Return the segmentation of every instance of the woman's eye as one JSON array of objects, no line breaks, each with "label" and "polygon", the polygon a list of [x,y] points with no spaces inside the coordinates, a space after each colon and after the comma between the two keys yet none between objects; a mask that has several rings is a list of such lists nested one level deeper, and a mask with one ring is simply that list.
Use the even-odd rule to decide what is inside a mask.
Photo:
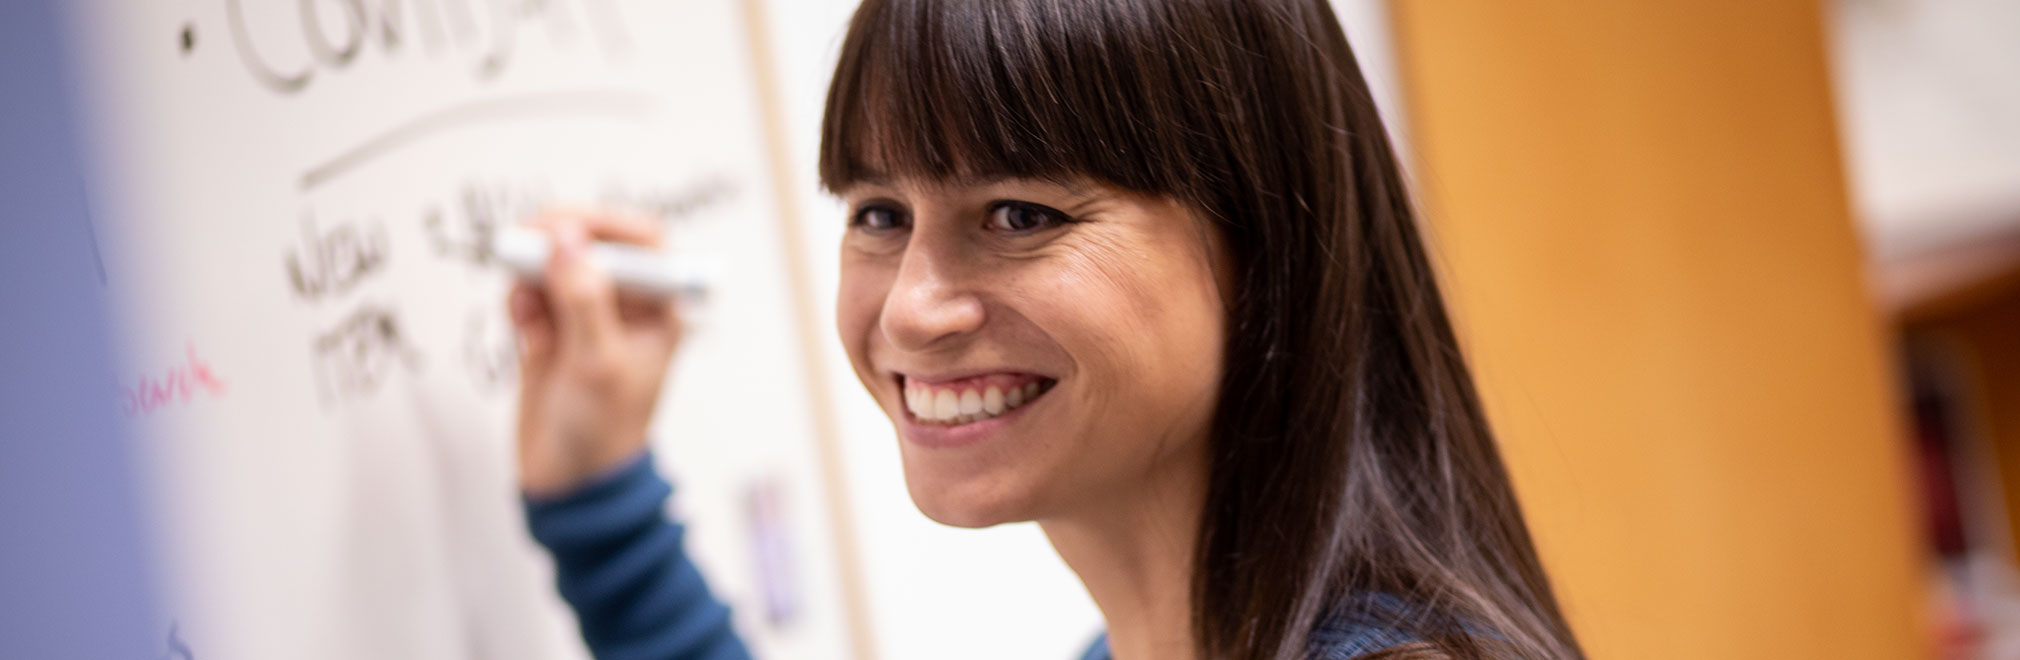
[{"label": "woman's eye", "polygon": [[994,206],[990,212],[988,223],[990,229],[1011,233],[1027,233],[1051,228],[1070,221],[1063,213],[1044,206],[1022,202],[1003,202]]},{"label": "woman's eye", "polygon": [[880,232],[901,229],[905,226],[906,219],[902,212],[894,208],[878,205],[859,208],[852,216],[850,224],[855,227],[866,229],[875,232]]}]

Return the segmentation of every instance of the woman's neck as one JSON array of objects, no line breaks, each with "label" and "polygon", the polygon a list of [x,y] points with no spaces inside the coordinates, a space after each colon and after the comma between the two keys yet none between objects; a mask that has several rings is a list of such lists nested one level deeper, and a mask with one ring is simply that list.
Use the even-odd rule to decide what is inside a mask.
[{"label": "woman's neck", "polygon": [[1145,478],[1113,490],[1081,510],[1039,522],[1064,562],[1079,576],[1107,623],[1110,649],[1116,660],[1190,660],[1197,654],[1192,625],[1192,580],[1196,537],[1203,510],[1206,485],[1205,443],[1201,441],[1185,456],[1161,462]]}]

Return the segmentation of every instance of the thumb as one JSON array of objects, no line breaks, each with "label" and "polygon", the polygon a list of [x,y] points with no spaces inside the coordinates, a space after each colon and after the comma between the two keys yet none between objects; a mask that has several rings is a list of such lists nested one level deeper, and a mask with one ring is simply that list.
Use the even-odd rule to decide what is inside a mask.
[{"label": "thumb", "polygon": [[527,474],[529,470],[525,461],[541,448],[533,441],[541,436],[532,430],[543,428],[546,411],[538,402],[555,364],[556,334],[554,320],[546,300],[536,285],[522,282],[515,284],[508,298],[509,315],[520,339],[517,440],[521,474]]},{"label": "thumb", "polygon": [[564,223],[554,229],[554,249],[546,269],[546,290],[550,308],[557,320],[560,349],[585,355],[596,355],[613,347],[619,338],[621,325],[615,291],[609,277],[588,258],[588,239],[580,226]]},{"label": "thumb", "polygon": [[523,282],[514,285],[508,296],[507,305],[509,316],[520,341],[520,369],[522,378],[531,381],[539,380],[552,362],[555,349],[555,333],[554,320],[545,298],[536,286]]}]

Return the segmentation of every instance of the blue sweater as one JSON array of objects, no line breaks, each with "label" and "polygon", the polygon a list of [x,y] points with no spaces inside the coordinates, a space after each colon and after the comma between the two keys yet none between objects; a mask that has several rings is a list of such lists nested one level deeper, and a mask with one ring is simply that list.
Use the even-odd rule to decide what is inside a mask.
[{"label": "blue sweater", "polygon": [[[663,508],[673,489],[655,473],[650,456],[644,456],[568,495],[550,499],[527,499],[526,508],[531,535],[554,555],[560,593],[577,614],[584,640],[597,660],[748,660],[751,654],[732,627],[729,609],[712,596],[702,576],[683,550],[684,527],[667,519]],[[1409,634],[1379,623],[1340,619],[1321,626],[1311,635],[1312,660],[1343,660],[1414,641]],[[1110,660],[1105,636],[1084,653],[1083,660]],[[1378,596],[1371,600],[1381,610],[1401,606],[1393,597]]]}]

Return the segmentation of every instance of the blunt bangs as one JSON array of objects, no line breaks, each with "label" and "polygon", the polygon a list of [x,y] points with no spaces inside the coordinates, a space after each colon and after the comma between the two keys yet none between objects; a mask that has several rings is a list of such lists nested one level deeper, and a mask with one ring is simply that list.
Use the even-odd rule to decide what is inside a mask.
[{"label": "blunt bangs", "polygon": [[1060,180],[1085,177],[1138,192],[1185,195],[1198,169],[1182,152],[1186,131],[1199,129],[1198,113],[1172,100],[1182,99],[1164,45],[1153,36],[1160,11],[1113,0],[1079,2],[870,0],[857,9],[827,100],[820,157],[821,185],[832,193],[856,184],[902,177],[965,181],[1012,177]]}]

